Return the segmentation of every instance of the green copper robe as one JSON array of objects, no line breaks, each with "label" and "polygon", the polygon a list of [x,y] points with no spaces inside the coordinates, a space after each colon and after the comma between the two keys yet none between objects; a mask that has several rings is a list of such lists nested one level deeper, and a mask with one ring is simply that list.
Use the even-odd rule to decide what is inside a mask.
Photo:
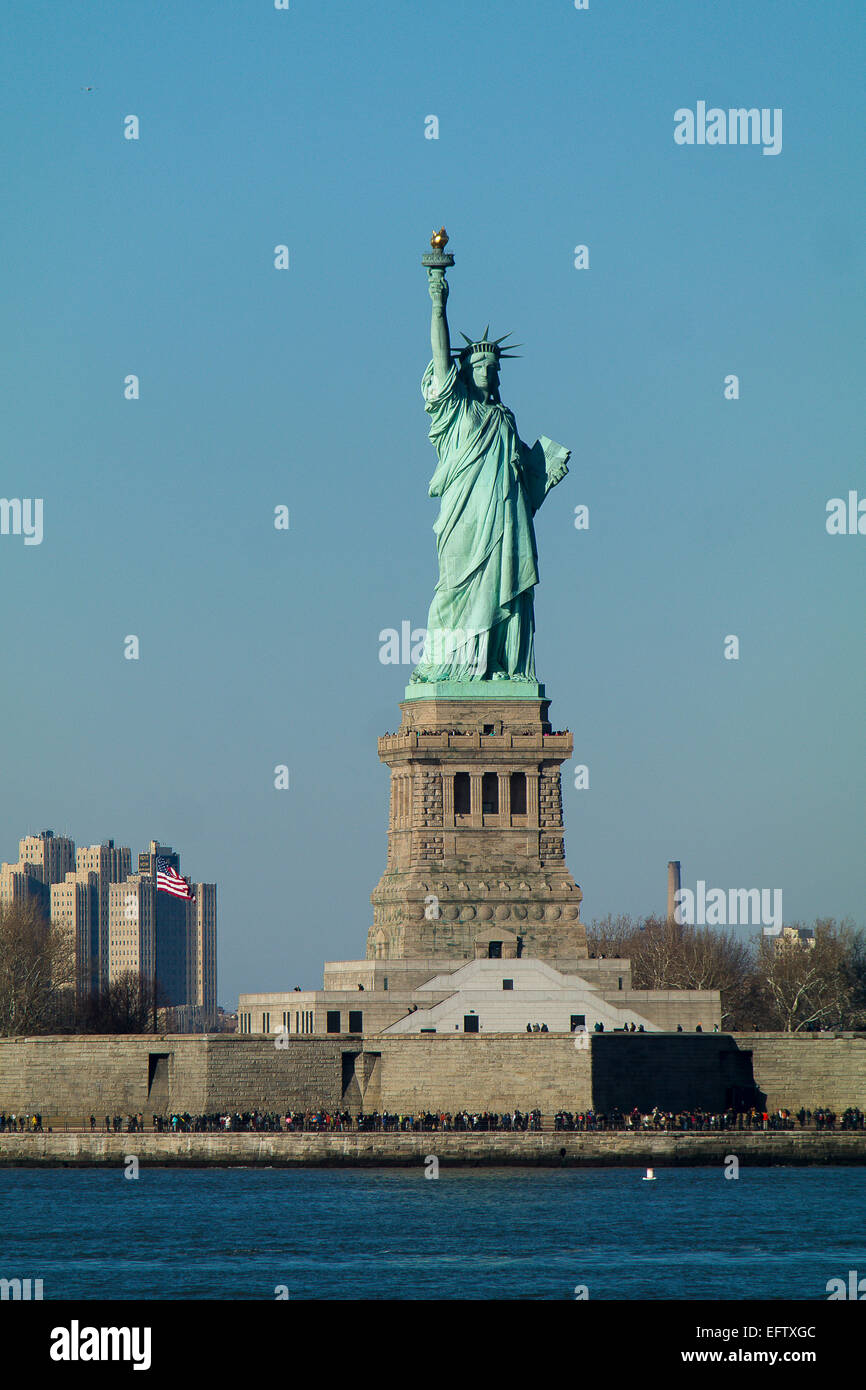
[{"label": "green copper robe", "polygon": [[428,493],[442,500],[435,528],[439,560],[439,576],[429,614],[424,658],[414,670],[411,681],[457,681],[498,678],[535,680],[533,590],[538,581],[537,550],[532,518],[550,488],[566,474],[569,451],[545,438],[530,448],[519,439],[513,413],[500,403],[484,403],[470,396],[455,364],[437,393],[432,361],[423,375],[422,391],[431,421],[429,436],[437,451],[438,463]]}]

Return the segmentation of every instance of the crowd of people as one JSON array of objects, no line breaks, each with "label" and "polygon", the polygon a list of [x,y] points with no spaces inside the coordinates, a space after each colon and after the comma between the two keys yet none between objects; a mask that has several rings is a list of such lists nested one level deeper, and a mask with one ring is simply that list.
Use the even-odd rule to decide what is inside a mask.
[{"label": "crowd of people", "polygon": [[[339,1132],[413,1133],[426,1132],[541,1132],[545,1126],[542,1111],[474,1112],[361,1112],[354,1116],[347,1110],[322,1110],[290,1111],[283,1116],[273,1112],[216,1113],[193,1115],[186,1113],[151,1117],[155,1132],[293,1132],[298,1133]],[[796,1115],[786,1108],[771,1112],[758,1109],[711,1111],[700,1108],[678,1110],[624,1111],[615,1106],[608,1112],[587,1110],[575,1113],[561,1110],[552,1118],[555,1131],[695,1132],[746,1131],[787,1131],[802,1128],[835,1131],[838,1117],[831,1108],[822,1105],[814,1110],[802,1108]],[[863,1130],[866,1126],[866,1115],[854,1106],[842,1112],[840,1130]],[[130,1132],[143,1128],[141,1115],[128,1117],[126,1129]]]},{"label": "crowd of people", "polygon": [[227,1113],[212,1112],[206,1114],[192,1115],[188,1112],[174,1113],[168,1116],[152,1116],[152,1130],[161,1133],[272,1132],[280,1132],[283,1126],[280,1115],[274,1112],[254,1111]]},{"label": "crowd of people", "polygon": [[542,1114],[538,1109],[527,1113],[516,1110],[502,1114],[487,1111],[481,1112],[436,1113],[428,1111],[414,1113],[362,1112],[354,1116],[347,1110],[319,1110],[289,1111],[283,1116],[272,1113],[253,1112],[198,1115],[176,1114],[167,1117],[153,1116],[153,1127],[156,1132],[331,1132],[492,1132],[539,1132],[542,1128]]},{"label": "crowd of people", "polygon": [[[110,1117],[107,1114],[104,1118],[104,1129],[106,1133],[119,1133],[124,1131],[129,1133],[140,1132],[144,1129],[144,1118],[142,1113],[126,1116],[125,1122],[122,1115],[116,1114]],[[95,1132],[98,1125],[97,1117],[92,1113],[89,1118],[90,1131]]]},{"label": "crowd of people", "polygon": [[788,1109],[772,1112],[762,1111],[753,1107],[749,1110],[708,1111],[700,1108],[666,1111],[656,1107],[652,1111],[643,1112],[636,1108],[625,1112],[614,1106],[608,1113],[588,1111],[575,1114],[562,1110],[554,1116],[554,1129],[569,1131],[584,1131],[669,1132],[673,1131],[692,1132],[738,1130],[791,1130],[795,1128],[794,1117]]},{"label": "crowd of people", "polygon": [[[673,1112],[655,1108],[647,1113],[635,1108],[629,1112],[624,1112],[615,1107],[608,1113],[590,1111],[577,1113],[561,1111],[554,1116],[554,1129],[569,1131],[709,1131],[742,1130],[783,1131],[795,1130],[797,1121],[801,1130],[807,1128],[835,1131],[838,1117],[830,1107],[822,1106],[813,1111],[804,1107],[795,1114],[784,1108],[771,1113],[753,1107],[748,1110],[729,1108],[724,1111],[710,1112],[699,1108]],[[848,1107],[842,1114],[839,1128],[844,1131],[863,1130],[866,1126],[866,1116],[858,1107]]]},{"label": "crowd of people", "polygon": [[358,1115],[358,1129],[371,1132],[538,1132],[542,1129],[543,1121],[541,1112],[536,1109],[526,1113],[516,1110],[501,1114],[489,1111],[471,1112],[464,1110],[453,1115],[449,1112],[420,1112],[413,1114],[375,1113]]},{"label": "crowd of people", "polygon": [[22,1115],[0,1113],[0,1133],[30,1133],[43,1132],[42,1113],[37,1113]]},{"label": "crowd of people", "polygon": [[[321,1132],[417,1133],[422,1132],[540,1132],[545,1128],[542,1111],[471,1112],[465,1109],[457,1113],[424,1111],[412,1113],[370,1112],[353,1115],[347,1110],[322,1109],[286,1112],[215,1112],[193,1115],[188,1112],[151,1116],[151,1128],[156,1133]],[[839,1117],[828,1105],[811,1109],[803,1107],[795,1114],[786,1108],[771,1112],[757,1108],[710,1111],[700,1108],[642,1111],[636,1107],[630,1111],[613,1107],[608,1111],[558,1111],[553,1117],[554,1131],[628,1132],[781,1131],[800,1129],[859,1131],[866,1129],[866,1114],[857,1107],[847,1107]],[[134,1133],[145,1131],[144,1115],[137,1114],[105,1116],[103,1125],[92,1113],[89,1118],[90,1131],[102,1130],[106,1133]],[[43,1113],[11,1114],[0,1112],[0,1133],[43,1133]]]},{"label": "crowd of people", "polygon": [[[283,1132],[306,1133],[363,1132],[390,1133],[407,1132],[539,1132],[545,1127],[542,1111],[476,1112],[361,1112],[355,1116],[347,1110],[317,1109],[285,1113],[250,1111],[192,1115],[188,1112],[152,1117],[152,1129],[158,1133]],[[837,1116],[831,1108],[821,1105],[814,1110],[803,1108],[795,1114],[786,1108],[771,1112],[759,1109],[711,1111],[700,1108],[678,1110],[624,1111],[615,1106],[608,1112],[587,1110],[575,1113],[561,1110],[552,1118],[555,1131],[716,1132],[731,1130],[780,1131],[799,1129],[836,1130]],[[839,1127],[843,1130],[864,1130],[866,1117],[857,1107],[844,1110]],[[127,1117],[125,1128],[129,1133],[144,1128],[141,1114]],[[120,1116],[114,1116],[114,1129],[123,1128]]]}]

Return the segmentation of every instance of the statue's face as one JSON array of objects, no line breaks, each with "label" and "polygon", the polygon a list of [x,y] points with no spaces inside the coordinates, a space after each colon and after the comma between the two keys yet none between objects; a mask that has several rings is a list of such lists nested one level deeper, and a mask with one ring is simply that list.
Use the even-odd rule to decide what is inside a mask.
[{"label": "statue's face", "polygon": [[497,360],[492,356],[478,356],[470,364],[473,384],[480,391],[495,395],[498,391],[499,379],[499,372]]}]

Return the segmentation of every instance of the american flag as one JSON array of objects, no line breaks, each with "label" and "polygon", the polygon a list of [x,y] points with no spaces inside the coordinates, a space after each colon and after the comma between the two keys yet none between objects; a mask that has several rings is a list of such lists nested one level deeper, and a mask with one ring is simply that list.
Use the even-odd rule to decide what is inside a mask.
[{"label": "american flag", "polygon": [[176,897],[194,901],[195,896],[189,885],[163,857],[156,857],[156,882],[157,890],[165,891]]}]

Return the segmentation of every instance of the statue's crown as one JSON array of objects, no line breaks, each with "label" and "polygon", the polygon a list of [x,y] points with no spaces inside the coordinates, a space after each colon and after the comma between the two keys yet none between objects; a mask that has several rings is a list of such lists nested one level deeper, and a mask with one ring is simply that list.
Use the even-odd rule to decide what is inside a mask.
[{"label": "statue's crown", "polygon": [[[488,339],[489,327],[488,323],[481,338],[474,341],[461,332],[465,342],[463,347],[454,351],[452,355],[459,360],[462,365],[477,355],[493,356],[497,360],[518,356],[512,351],[504,351],[500,345],[512,334],[508,333],[497,339],[493,340]],[[505,346],[510,349],[521,345],[512,343]]]}]

